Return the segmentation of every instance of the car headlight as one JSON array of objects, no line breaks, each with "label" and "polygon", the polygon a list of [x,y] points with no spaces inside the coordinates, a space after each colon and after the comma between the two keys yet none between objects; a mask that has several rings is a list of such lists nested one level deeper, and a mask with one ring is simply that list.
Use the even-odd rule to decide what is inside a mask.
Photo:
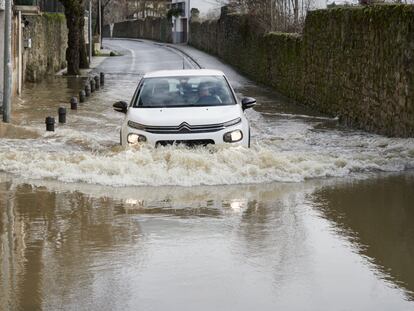
[{"label": "car headlight", "polygon": [[223,139],[225,142],[230,143],[238,142],[242,140],[243,138],[243,134],[241,130],[234,130],[236,131],[229,132],[225,134],[224,133]]},{"label": "car headlight", "polygon": [[132,133],[128,135],[127,140],[129,144],[134,145],[142,142],[146,142],[147,140],[147,138],[145,136],[133,133]]}]

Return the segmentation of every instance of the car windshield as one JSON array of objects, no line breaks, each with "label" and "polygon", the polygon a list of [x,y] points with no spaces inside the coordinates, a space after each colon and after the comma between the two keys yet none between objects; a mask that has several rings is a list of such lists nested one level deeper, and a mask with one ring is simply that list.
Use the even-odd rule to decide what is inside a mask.
[{"label": "car windshield", "polygon": [[179,77],[146,78],[141,85],[138,96],[132,107],[147,108],[176,107],[211,106],[232,105],[236,104],[233,95],[226,79],[222,76],[183,76]]}]

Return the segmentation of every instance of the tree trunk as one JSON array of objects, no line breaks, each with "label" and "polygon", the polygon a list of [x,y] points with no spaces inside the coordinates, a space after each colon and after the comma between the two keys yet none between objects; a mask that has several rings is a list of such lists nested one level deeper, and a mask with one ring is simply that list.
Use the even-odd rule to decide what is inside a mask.
[{"label": "tree trunk", "polygon": [[80,75],[80,68],[89,68],[87,58],[87,54],[84,35],[84,16],[85,10],[83,0],[60,0],[63,5],[65,9],[65,14],[67,22],[68,34],[68,47],[66,51],[67,69],[68,75]]},{"label": "tree trunk", "polygon": [[[102,5],[101,8],[101,33],[102,31],[103,32],[105,21],[105,12],[106,6]],[[102,32],[101,34],[101,40],[103,36],[102,36]]]},{"label": "tree trunk", "polygon": [[88,55],[88,54],[85,41],[85,17],[84,19],[85,11],[84,6],[82,6],[81,9],[80,23],[80,30],[79,51],[79,67],[83,69],[85,69],[89,68]]},{"label": "tree trunk", "polygon": [[65,14],[67,22],[68,32],[68,46],[66,51],[67,71],[68,75],[79,75],[79,69],[80,57],[79,51],[80,43],[79,39],[80,35],[79,19],[74,9],[70,7],[65,6]]}]

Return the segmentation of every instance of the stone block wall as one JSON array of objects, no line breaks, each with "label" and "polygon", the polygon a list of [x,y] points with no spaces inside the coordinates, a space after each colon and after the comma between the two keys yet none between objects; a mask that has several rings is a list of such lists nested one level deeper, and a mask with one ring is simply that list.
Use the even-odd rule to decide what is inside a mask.
[{"label": "stone block wall", "polygon": [[380,5],[364,7],[340,8],[313,11],[308,14],[302,35],[279,33],[262,33],[251,18],[241,15],[223,13],[219,20],[202,22],[192,22],[190,29],[190,44],[209,53],[216,55],[237,68],[256,81],[272,86],[280,92],[304,104],[312,106],[322,112],[339,117],[346,123],[359,128],[391,136],[414,136],[414,5]]},{"label": "stone block wall", "polygon": [[26,20],[30,23],[23,30],[23,39],[26,40],[30,38],[32,43],[32,48],[24,48],[23,57],[24,81],[35,82],[42,80],[46,74],[53,74],[66,67],[67,30],[66,21],[63,14],[53,13],[45,13],[40,16],[26,16]]},{"label": "stone block wall", "polygon": [[[163,42],[172,42],[172,34],[170,22],[164,18],[148,17],[144,19],[133,20],[116,23],[114,24],[113,29],[112,36],[118,38],[137,38],[153,40]],[[106,25],[103,30],[104,37],[110,37],[110,26]]]}]

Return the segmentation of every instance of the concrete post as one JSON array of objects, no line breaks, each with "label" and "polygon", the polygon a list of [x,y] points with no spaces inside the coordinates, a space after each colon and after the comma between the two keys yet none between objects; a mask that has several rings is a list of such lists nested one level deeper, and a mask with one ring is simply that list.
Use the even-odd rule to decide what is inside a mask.
[{"label": "concrete post", "polygon": [[3,121],[9,124],[10,120],[11,106],[12,84],[12,72],[11,53],[12,17],[12,0],[5,0],[5,13],[4,50],[4,85],[3,108]]},{"label": "concrete post", "polygon": [[186,37],[186,42],[188,45],[189,39],[190,27],[191,11],[191,0],[188,0],[188,5],[187,22],[187,27],[186,32],[187,30]]},{"label": "concrete post", "polygon": [[23,36],[22,29],[22,12],[18,10],[18,92],[19,96],[22,92],[23,78],[23,70],[22,65],[23,67],[22,40],[22,34]]}]

